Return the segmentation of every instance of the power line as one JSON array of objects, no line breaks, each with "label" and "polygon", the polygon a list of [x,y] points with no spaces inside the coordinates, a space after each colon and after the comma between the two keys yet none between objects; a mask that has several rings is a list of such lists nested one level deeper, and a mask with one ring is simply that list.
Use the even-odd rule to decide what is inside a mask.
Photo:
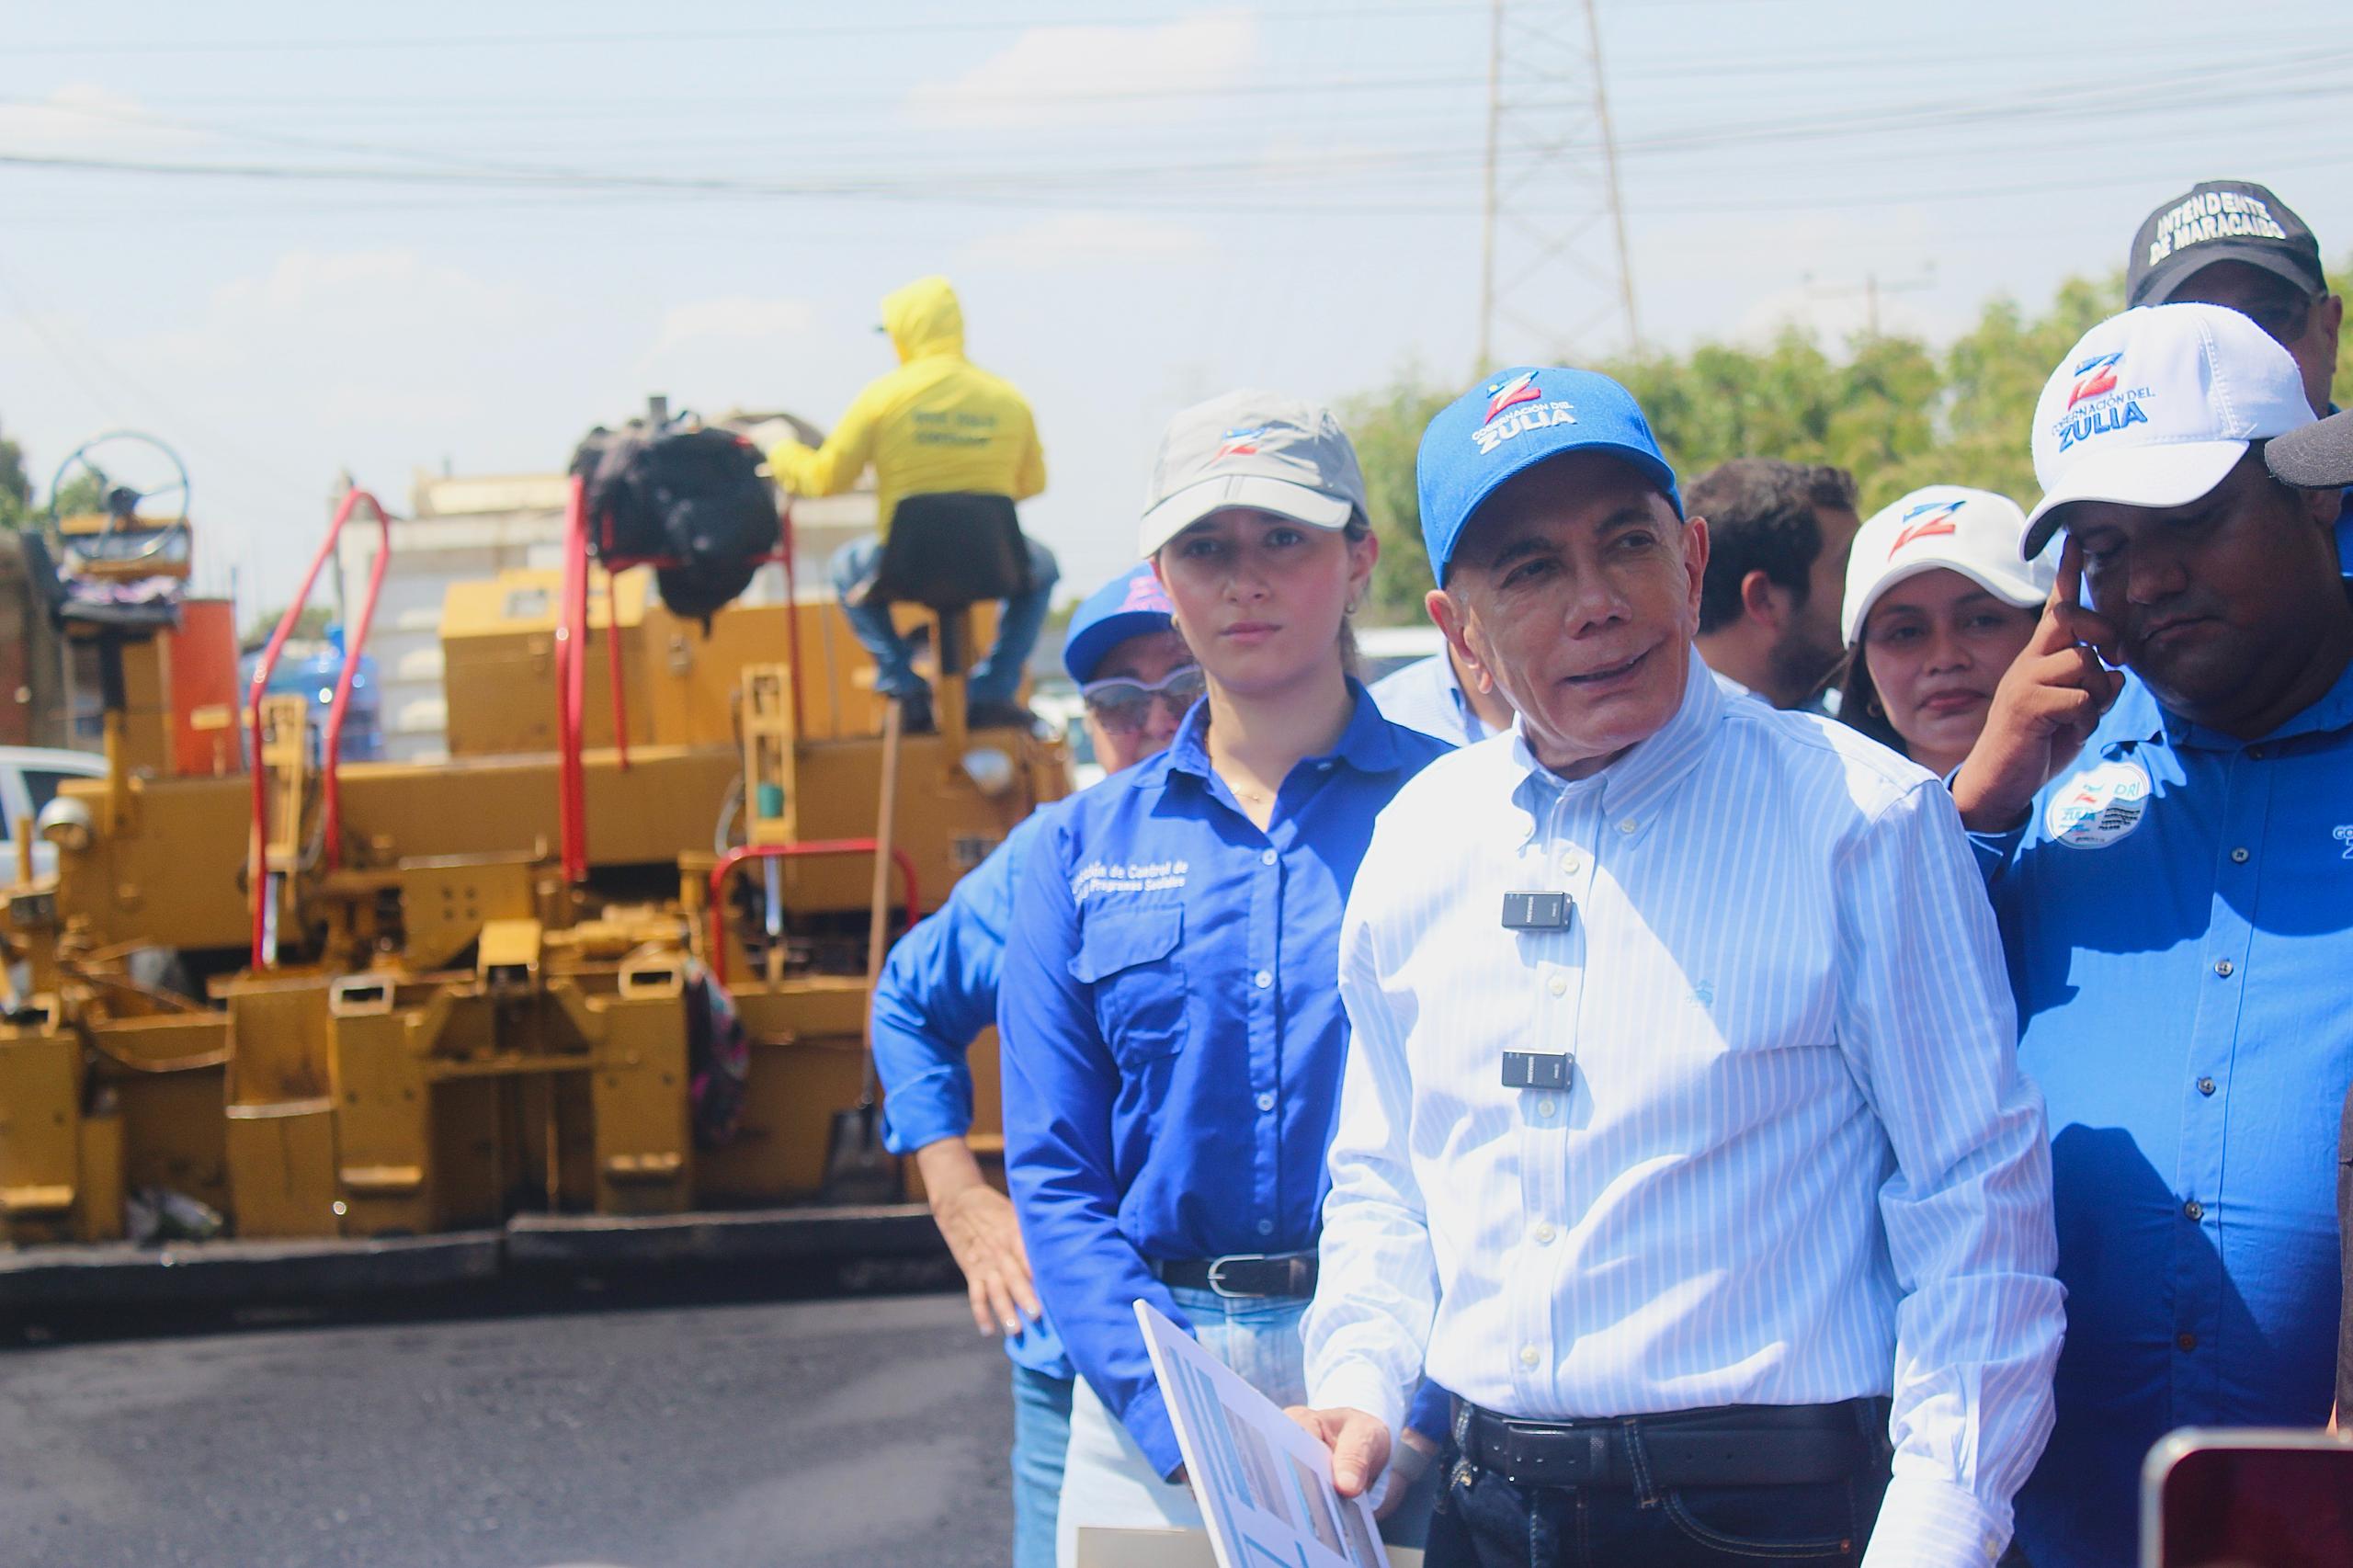
[{"label": "power line", "polygon": [[[810,22],[753,28],[561,33],[537,32],[361,39],[201,40],[10,45],[10,55],[159,55],[371,52],[613,45],[697,45],[801,38],[1002,33],[1052,28],[1119,30],[1165,27],[1199,19],[1204,13],[1190,11],[1120,17],[1085,13],[1040,17],[1001,16],[924,20]],[[1371,20],[1447,15],[1476,15],[1477,0],[1419,0],[1415,3],[1281,11],[1256,9],[1251,15],[1258,22]]]}]

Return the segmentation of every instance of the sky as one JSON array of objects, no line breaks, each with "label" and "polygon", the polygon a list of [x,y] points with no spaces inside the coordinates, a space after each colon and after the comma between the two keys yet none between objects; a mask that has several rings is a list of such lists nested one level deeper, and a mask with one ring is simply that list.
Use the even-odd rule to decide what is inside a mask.
[{"label": "sky", "polygon": [[[1492,33],[1489,0],[1053,0],[730,3],[666,10],[585,0],[370,6],[0,4],[0,429],[24,445],[37,486],[81,440],[120,426],[154,432],[183,454],[193,479],[201,588],[237,587],[247,618],[289,596],[345,472],[404,510],[414,472],[551,472],[585,431],[666,393],[675,409],[786,408],[824,426],[891,358],[873,330],[879,296],[917,275],[945,273],[964,298],[972,358],[1019,385],[1036,407],[1051,477],[1024,522],[1060,553],[1070,595],[1128,565],[1153,448],[1167,417],[1187,403],[1245,384],[1334,402],[1410,373],[1451,385],[1477,369]],[[2249,5],[1984,0],[1967,7],[1823,0],[1597,0],[1596,17],[1640,341],[1655,349],[1763,337],[1793,322],[1836,344],[1862,325],[1872,278],[1884,327],[1946,341],[1998,293],[2038,306],[2065,276],[2115,269],[2142,216],[2206,176],[2267,182],[2315,229],[2331,261],[2353,250],[2353,142],[2335,132],[2353,84],[2340,0]],[[1615,355],[1628,343],[1583,51],[1539,45],[1545,27],[1582,43],[1584,6],[1507,0],[1498,359]]]}]

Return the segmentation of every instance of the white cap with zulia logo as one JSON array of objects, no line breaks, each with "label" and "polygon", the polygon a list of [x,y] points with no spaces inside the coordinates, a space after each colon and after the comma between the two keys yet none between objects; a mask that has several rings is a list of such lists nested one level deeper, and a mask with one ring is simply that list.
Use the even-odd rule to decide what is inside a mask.
[{"label": "white cap with zulia logo", "polygon": [[2055,574],[2055,551],[2023,560],[2018,551],[2026,518],[2015,503],[1995,493],[1956,485],[1932,485],[1909,493],[1871,517],[1857,533],[1850,552],[1842,612],[1842,641],[1852,646],[1861,636],[1872,608],[1888,591],[1912,578],[1940,568],[1957,572],[2002,601],[2021,608],[2039,605],[2049,595]]},{"label": "white cap with zulia logo", "polygon": [[2250,443],[2296,430],[2314,419],[2295,361],[2249,318],[2225,306],[2181,302],[2129,310],[2091,328],[2057,368],[2039,399],[2032,433],[2032,461],[2044,495],[2029,515],[2020,551],[2028,558],[2040,554],[2059,526],[2056,509],[2077,501],[2098,501],[2158,509],[2186,505],[2212,491],[2245,454]]}]

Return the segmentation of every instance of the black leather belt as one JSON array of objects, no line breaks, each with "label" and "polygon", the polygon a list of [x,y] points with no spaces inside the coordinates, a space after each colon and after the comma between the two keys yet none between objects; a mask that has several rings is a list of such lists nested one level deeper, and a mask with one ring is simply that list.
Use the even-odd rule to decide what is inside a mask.
[{"label": "black leather belt", "polygon": [[1313,1252],[1275,1255],[1231,1255],[1205,1260],[1150,1260],[1151,1270],[1164,1282],[1173,1287],[1211,1290],[1223,1297],[1241,1299],[1306,1299],[1314,1293],[1318,1271],[1317,1256]]},{"label": "black leather belt", "polygon": [[1824,1406],[1734,1406],[1612,1419],[1553,1423],[1513,1419],[1457,1401],[1455,1428],[1467,1461],[1519,1485],[1540,1487],[1585,1486],[1655,1489],[1692,1486],[1794,1485],[1843,1480],[1859,1471],[1868,1458],[1884,1451],[1888,1401],[1868,1398]]}]

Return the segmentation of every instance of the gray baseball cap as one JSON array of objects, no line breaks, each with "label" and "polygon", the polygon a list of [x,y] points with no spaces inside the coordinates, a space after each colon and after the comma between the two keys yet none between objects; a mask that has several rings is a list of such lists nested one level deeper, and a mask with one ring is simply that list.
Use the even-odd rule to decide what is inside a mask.
[{"label": "gray baseball cap", "polygon": [[1163,434],[1139,535],[1142,555],[1150,557],[1190,525],[1220,508],[1236,506],[1267,511],[1321,529],[1337,530],[1366,509],[1365,486],[1354,447],[1332,414],[1323,407],[1272,392],[1247,389],[1224,394],[1178,413]]}]

